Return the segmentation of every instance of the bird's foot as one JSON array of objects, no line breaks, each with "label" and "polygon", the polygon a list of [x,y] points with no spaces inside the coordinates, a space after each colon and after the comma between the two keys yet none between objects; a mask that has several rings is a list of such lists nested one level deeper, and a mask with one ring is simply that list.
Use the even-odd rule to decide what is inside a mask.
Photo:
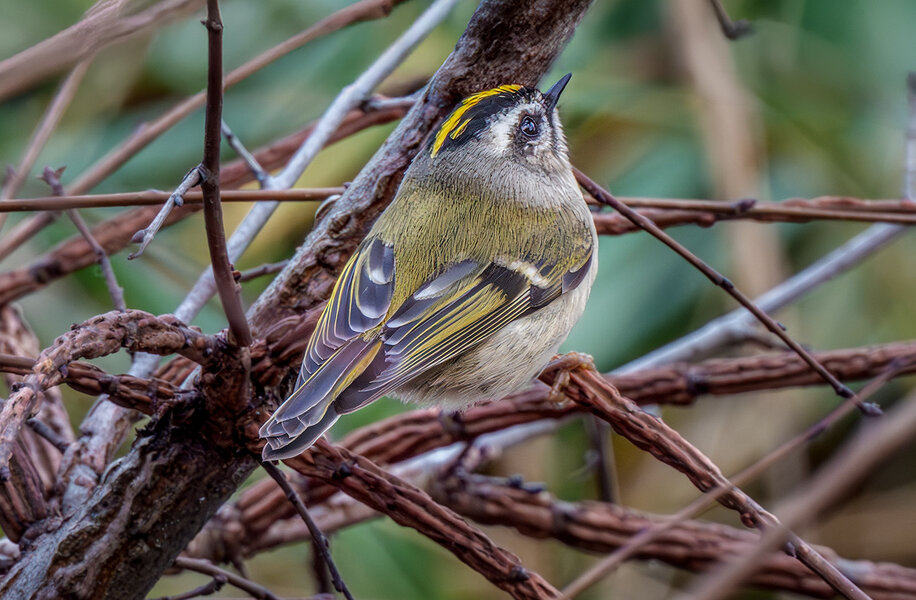
[{"label": "bird's foot", "polygon": [[595,369],[593,358],[588,354],[576,352],[570,352],[565,354],[555,356],[543,371],[541,377],[549,380],[552,376],[548,398],[550,402],[563,403],[568,399],[567,391],[569,387],[571,373],[579,369]]}]

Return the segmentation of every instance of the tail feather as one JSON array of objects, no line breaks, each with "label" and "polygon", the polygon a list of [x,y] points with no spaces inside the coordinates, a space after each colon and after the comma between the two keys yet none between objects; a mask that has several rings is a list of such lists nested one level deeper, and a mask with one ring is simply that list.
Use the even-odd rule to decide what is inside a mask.
[{"label": "tail feather", "polygon": [[305,379],[259,430],[259,435],[267,440],[264,452],[265,459],[269,456],[284,458],[297,455],[309,446],[335,422],[340,414],[333,405],[338,396],[361,374],[376,355],[381,345],[380,341],[353,340],[340,348]]},{"label": "tail feather", "polygon": [[287,435],[274,435],[262,436],[267,438],[267,442],[262,451],[262,458],[266,461],[280,460],[295,457],[312,445],[339,419],[339,415],[333,406],[329,406],[321,420],[305,429],[297,437],[291,437]]}]

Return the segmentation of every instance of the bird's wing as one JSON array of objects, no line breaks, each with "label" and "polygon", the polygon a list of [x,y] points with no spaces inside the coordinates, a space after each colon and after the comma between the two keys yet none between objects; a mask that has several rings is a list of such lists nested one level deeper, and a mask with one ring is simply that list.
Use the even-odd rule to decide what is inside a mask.
[{"label": "bird's wing", "polygon": [[454,264],[418,289],[384,323],[379,336],[382,342],[363,372],[334,402],[335,410],[340,414],[349,413],[395,389],[426,371],[461,355],[484,341],[504,326],[537,310],[579,285],[589,270],[592,249],[586,248],[583,255],[571,256],[561,264],[536,264],[520,260],[505,264],[490,263],[484,264],[469,260]]},{"label": "bird's wing", "polygon": [[305,428],[320,421],[329,402],[356,377],[361,373],[360,362],[373,355],[380,345],[377,341],[366,340],[361,336],[382,323],[389,310],[394,284],[394,251],[392,246],[376,238],[360,247],[346,264],[319,319],[305,351],[296,387],[290,396],[261,428],[262,437],[294,437]]},{"label": "bird's wing", "polygon": [[396,249],[376,238],[360,249],[346,265],[319,320],[304,357],[298,387],[261,429],[261,436],[267,438],[272,453],[277,456],[309,428],[323,422],[330,407],[337,415],[349,413],[393,390],[427,370],[460,356],[512,321],[532,313],[581,283],[589,269],[593,249],[587,245],[558,264],[546,264],[519,260],[503,263],[466,260],[451,264],[418,288],[398,306],[390,306],[396,275],[394,255]]}]

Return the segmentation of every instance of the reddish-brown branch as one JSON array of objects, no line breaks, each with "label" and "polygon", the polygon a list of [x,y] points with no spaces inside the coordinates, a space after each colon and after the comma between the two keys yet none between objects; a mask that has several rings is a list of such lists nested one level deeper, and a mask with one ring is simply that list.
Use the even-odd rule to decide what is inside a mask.
[{"label": "reddish-brown branch", "polygon": [[[661,526],[669,518],[645,514],[612,504],[588,501],[575,503],[554,499],[548,492],[480,476],[469,476],[456,479],[440,480],[431,493],[434,498],[464,516],[482,524],[510,527],[527,536],[540,539],[553,538],[573,547],[592,552],[607,553],[613,551],[644,530]],[[673,566],[697,572],[713,570],[722,563],[748,551],[760,538],[755,534],[723,525],[693,521],[683,521],[637,552],[636,557],[646,560],[660,560]],[[834,598],[833,589],[798,561],[782,552],[767,555],[756,565],[757,569],[748,584],[822,598]],[[916,570],[891,564],[856,561],[856,581],[874,600],[895,600],[916,595]],[[849,563],[827,548],[817,547],[818,551],[836,564]]]},{"label": "reddish-brown branch", "polygon": [[[160,205],[169,199],[173,193],[147,190],[148,191],[70,196],[55,196],[10,200],[0,203],[0,212],[64,210],[70,208],[98,208]],[[298,188],[286,190],[221,190],[221,202],[246,202],[274,200],[288,202],[309,202],[325,200],[329,196],[340,194],[344,191],[344,187],[331,187],[327,188]],[[183,194],[183,204],[203,204],[203,194],[199,191],[192,190]]]},{"label": "reddish-brown branch", "polygon": [[321,480],[334,486],[363,503],[388,516],[401,525],[415,529],[453,553],[463,562],[483,575],[492,583],[517,598],[545,599],[558,597],[558,591],[537,574],[524,568],[517,557],[494,544],[490,539],[447,508],[437,503],[424,491],[382,470],[369,460],[340,447],[332,446],[320,439],[312,451],[285,462],[301,474]]},{"label": "reddish-brown branch", "polygon": [[9,463],[0,479],[0,527],[8,538],[18,543],[30,526],[46,518],[53,512],[46,499],[40,476],[22,439],[13,441],[10,451]]},{"label": "reddish-brown branch", "polygon": [[[745,525],[763,530],[780,527],[778,520],[744,492],[729,482],[713,462],[678,433],[656,417],[640,409],[636,403],[622,395],[580,357],[576,355],[567,355],[551,364],[541,376],[542,380],[555,381],[557,376],[568,374],[568,382],[564,382],[564,395],[610,424],[616,432],[641,449],[684,474],[697,488],[704,492],[719,488],[727,489],[716,500],[725,507],[737,512]],[[803,540],[792,534],[787,534],[788,541],[793,547],[796,557],[813,570],[833,588],[849,599],[863,600],[867,597],[848,577],[827,561]]]},{"label": "reddish-brown branch", "polygon": [[204,364],[220,355],[224,344],[220,339],[202,334],[169,317],[157,317],[141,311],[130,310],[125,312],[113,312],[100,315],[72,329],[57,339],[53,345],[41,353],[31,373],[17,386],[0,411],[0,475],[7,464],[22,424],[34,411],[44,390],[59,384],[63,379],[69,363],[82,358],[96,358],[116,352],[123,347],[130,350],[164,354],[177,353]]},{"label": "reddish-brown branch", "polygon": [[[893,201],[870,201],[853,198],[827,196],[813,199],[791,199],[780,202],[741,201],[734,203],[693,200],[638,198],[619,197],[619,200],[636,209],[641,216],[652,220],[660,229],[683,225],[696,225],[706,228],[722,221],[751,220],[770,223],[777,222],[805,223],[816,220],[834,220],[868,222],[884,222],[904,224],[916,224],[916,204],[907,200]],[[620,235],[643,230],[620,213],[602,212],[593,215],[598,233],[602,235]]]},{"label": "reddish-brown branch", "polygon": [[[27,375],[41,350],[39,340],[15,305],[0,306],[0,351],[22,357],[30,363],[25,371],[8,372],[1,375],[8,389],[21,381],[21,375]],[[49,493],[54,485],[61,461],[60,454],[51,444],[37,437],[29,430],[23,433],[23,440],[29,450],[28,454],[41,475],[45,490]],[[59,439],[68,444],[74,440],[73,430],[59,390],[55,388],[45,391],[40,410],[35,417],[49,427]]]},{"label": "reddish-brown branch", "polygon": [[[792,198],[778,202],[765,202],[749,199],[732,203],[704,200],[633,197],[620,196],[620,200],[652,220],[660,227],[687,224],[710,226],[723,220],[750,219],[762,222],[787,222],[802,223],[818,220],[843,220],[865,222],[891,222],[905,224],[916,224],[916,203],[908,200],[870,200],[841,196],[824,196],[810,199]],[[168,192],[144,191],[104,194],[42,197],[8,200],[0,203],[0,213],[31,211],[61,210],[69,208],[139,206],[163,203],[171,196]],[[277,200],[287,202],[319,200],[343,192],[344,188],[298,188],[286,190],[235,190],[222,192],[222,201],[258,201]],[[642,230],[617,212],[594,213],[595,222],[601,234],[616,235]],[[185,203],[201,203],[203,197],[199,191],[189,191],[183,195]],[[590,198],[592,204],[598,203]]]}]

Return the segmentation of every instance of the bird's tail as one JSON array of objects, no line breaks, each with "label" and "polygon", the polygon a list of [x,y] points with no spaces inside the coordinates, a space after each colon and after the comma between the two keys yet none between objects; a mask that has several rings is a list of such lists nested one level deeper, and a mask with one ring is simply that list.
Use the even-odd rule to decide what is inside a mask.
[{"label": "bird's tail", "polygon": [[267,440],[263,453],[264,460],[275,460],[295,456],[303,451],[332,426],[342,412],[337,410],[334,405],[336,399],[365,369],[378,352],[381,341],[354,340],[336,350],[334,354],[310,373],[301,373],[298,387],[260,428],[259,435]]},{"label": "bird's tail", "polygon": [[338,419],[340,415],[336,411],[332,403],[327,408],[322,418],[316,423],[308,427],[294,438],[281,434],[267,437],[267,442],[264,447],[262,453],[263,460],[268,461],[287,459],[298,455],[315,443]]}]

